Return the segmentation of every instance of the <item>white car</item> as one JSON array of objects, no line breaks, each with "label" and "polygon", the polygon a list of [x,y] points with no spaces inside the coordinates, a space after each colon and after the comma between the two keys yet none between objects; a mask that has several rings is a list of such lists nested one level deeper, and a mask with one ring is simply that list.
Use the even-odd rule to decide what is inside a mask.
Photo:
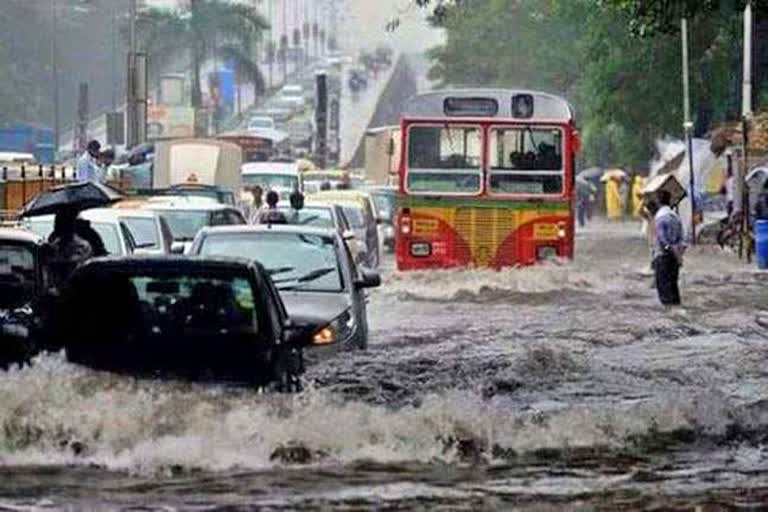
[{"label": "white car", "polygon": [[279,102],[289,105],[298,113],[303,113],[306,109],[306,101],[304,95],[304,90],[302,86],[298,85],[286,85],[281,90],[279,94]]},{"label": "white car", "polygon": [[131,208],[124,208],[116,207],[108,209],[89,210],[90,214],[106,218],[113,216],[127,226],[135,243],[135,254],[170,254],[173,241],[171,229],[164,217],[154,211]]},{"label": "white car", "polygon": [[266,116],[254,116],[250,118],[247,127],[247,131],[256,133],[266,131],[272,131],[276,129],[275,121],[272,117]]},{"label": "white car", "polygon": [[[127,225],[118,218],[111,210],[98,208],[100,209],[87,210],[80,213],[79,218],[89,221],[91,226],[98,234],[102,241],[106,252],[114,256],[124,256],[134,253],[136,246],[133,236]],[[44,215],[25,219],[24,224],[25,228],[43,238],[47,239],[54,229],[54,215]]]}]

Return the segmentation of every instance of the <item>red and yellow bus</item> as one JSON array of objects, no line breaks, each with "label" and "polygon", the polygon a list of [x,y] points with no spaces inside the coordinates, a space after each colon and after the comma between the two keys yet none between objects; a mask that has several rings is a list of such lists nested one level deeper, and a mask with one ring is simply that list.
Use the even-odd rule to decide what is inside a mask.
[{"label": "red and yellow bus", "polygon": [[574,162],[579,143],[572,108],[566,100],[546,93],[516,90],[455,90],[432,92],[415,96],[407,104],[402,114],[396,246],[397,267],[401,270],[460,267],[502,267],[533,264],[542,260],[574,257],[574,219],[572,205],[574,190]]}]

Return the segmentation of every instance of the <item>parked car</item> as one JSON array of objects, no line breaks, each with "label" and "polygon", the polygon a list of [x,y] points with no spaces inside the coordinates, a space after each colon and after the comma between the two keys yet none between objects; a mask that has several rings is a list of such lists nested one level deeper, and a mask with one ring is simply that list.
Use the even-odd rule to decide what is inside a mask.
[{"label": "parked car", "polygon": [[0,369],[6,368],[9,364],[26,362],[36,351],[39,326],[37,313],[39,305],[38,300],[44,294],[47,280],[43,264],[43,238],[26,230],[0,228]]},{"label": "parked car", "polygon": [[[109,209],[98,208],[84,211],[79,214],[79,218],[89,221],[92,228],[97,232],[103,243],[105,250],[109,255],[120,256],[132,254],[136,248],[136,243],[132,234],[126,223],[122,221]],[[47,240],[54,228],[54,215],[45,215],[34,217],[29,217],[22,222],[24,227],[42,238]]]},{"label": "parked car", "polygon": [[291,317],[301,324],[318,326],[311,332],[314,345],[322,346],[330,344],[343,349],[366,348],[368,344],[368,326],[365,289],[381,285],[378,273],[358,268],[340,235],[335,230],[291,225],[254,225],[205,229],[201,231],[190,249],[191,254],[206,257],[225,255],[248,258],[263,265],[274,281]]},{"label": "parked car", "polygon": [[337,204],[341,207],[348,224],[355,233],[356,237],[365,243],[365,253],[362,257],[362,264],[371,269],[377,269],[380,262],[378,229],[373,202],[369,194],[356,190],[332,190],[330,191],[321,191],[308,196],[308,200],[330,204]]},{"label": "parked car", "polygon": [[176,253],[184,253],[200,229],[209,226],[234,225],[247,224],[243,214],[235,207],[215,202],[208,199],[182,196],[160,196],[147,201],[141,204],[140,208],[158,213],[165,219],[170,229],[173,240],[171,252]]},{"label": "parked car", "polygon": [[123,258],[97,258],[78,268],[70,278],[46,332],[55,334],[70,361],[103,370],[140,375],[178,377],[199,380],[235,381],[261,387],[273,384],[286,391],[298,390],[303,369],[303,348],[311,343],[310,334],[314,326],[297,327],[292,322],[268,274],[259,264],[242,260],[162,257],[148,256]]}]

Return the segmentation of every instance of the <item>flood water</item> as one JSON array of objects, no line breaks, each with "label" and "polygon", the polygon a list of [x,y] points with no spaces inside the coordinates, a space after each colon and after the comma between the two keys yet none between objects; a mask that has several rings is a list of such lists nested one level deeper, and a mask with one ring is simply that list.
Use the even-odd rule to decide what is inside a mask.
[{"label": "flood water", "polygon": [[768,502],[768,453],[765,448],[768,419],[768,277],[715,248],[695,248],[689,253],[682,280],[685,307],[667,310],[657,304],[649,273],[647,249],[635,226],[596,225],[579,233],[574,263],[503,271],[447,271],[401,274],[386,269],[384,286],[372,294],[370,308],[372,335],[370,350],[319,361],[308,370],[308,390],[297,396],[262,395],[247,389],[148,381],[101,373],[66,363],[61,355],[43,355],[33,366],[0,373],[0,510],[201,510],[263,508],[270,510],[410,510],[417,509],[466,510],[761,510]]}]

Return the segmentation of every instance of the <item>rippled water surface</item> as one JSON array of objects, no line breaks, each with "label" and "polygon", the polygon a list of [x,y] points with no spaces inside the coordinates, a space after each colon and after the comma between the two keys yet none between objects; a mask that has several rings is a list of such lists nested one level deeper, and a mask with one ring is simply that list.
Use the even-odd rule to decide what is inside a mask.
[{"label": "rippled water surface", "polygon": [[117,509],[200,509],[261,506],[271,509],[360,509],[533,510],[652,509],[699,510],[762,509],[768,502],[768,454],[764,448],[768,422],[768,294],[767,277],[714,248],[694,248],[682,275],[685,307],[667,310],[657,305],[648,269],[647,249],[633,226],[595,226],[579,234],[575,263],[504,271],[447,271],[401,274],[386,270],[384,286],[372,294],[370,308],[372,335],[370,351],[316,361],[308,371],[308,390],[299,396],[260,395],[248,389],[136,380],[69,365],[60,354],[42,356],[31,366],[0,373],[0,510]]}]

